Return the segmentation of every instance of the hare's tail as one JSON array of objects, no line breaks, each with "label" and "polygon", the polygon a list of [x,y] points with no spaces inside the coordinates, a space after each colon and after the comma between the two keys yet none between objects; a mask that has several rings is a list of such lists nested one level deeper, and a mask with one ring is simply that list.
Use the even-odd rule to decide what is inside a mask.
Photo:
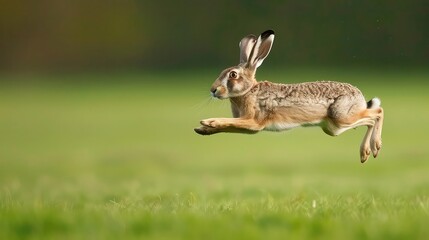
[{"label": "hare's tail", "polygon": [[367,103],[367,108],[369,109],[373,108],[377,108],[380,107],[381,103],[381,100],[379,98],[375,97],[376,98],[373,98],[369,101]]}]

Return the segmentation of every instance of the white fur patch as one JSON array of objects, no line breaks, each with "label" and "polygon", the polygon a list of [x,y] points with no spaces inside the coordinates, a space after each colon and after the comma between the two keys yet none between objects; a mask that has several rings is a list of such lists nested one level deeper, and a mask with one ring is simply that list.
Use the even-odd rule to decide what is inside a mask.
[{"label": "white fur patch", "polygon": [[264,130],[269,131],[283,131],[292,129],[298,127],[308,127],[321,126],[322,122],[323,121],[313,121],[315,122],[296,123],[289,123],[279,122],[268,125],[264,128]]},{"label": "white fur patch", "polygon": [[271,131],[280,131],[292,129],[301,126],[301,124],[295,123],[285,123],[279,122],[281,123],[273,123],[269,125],[267,125],[264,129],[264,130]]},{"label": "white fur patch", "polygon": [[378,98],[376,97],[371,100],[372,101],[372,105],[371,108],[376,108],[380,107],[381,103],[381,100]]}]

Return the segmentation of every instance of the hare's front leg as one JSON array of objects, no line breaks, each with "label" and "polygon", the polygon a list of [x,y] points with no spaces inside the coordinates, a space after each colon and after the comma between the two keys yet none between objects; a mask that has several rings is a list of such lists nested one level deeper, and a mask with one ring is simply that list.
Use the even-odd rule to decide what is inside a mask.
[{"label": "hare's front leg", "polygon": [[201,121],[201,127],[194,130],[201,135],[209,135],[220,132],[243,133],[256,133],[264,128],[253,119],[231,118],[212,118],[206,119]]},{"label": "hare's front leg", "polygon": [[232,127],[234,128],[251,130],[254,131],[259,131],[263,129],[260,124],[259,124],[253,119],[233,118],[211,118],[209,119],[205,119],[200,122],[202,125],[220,129]]}]

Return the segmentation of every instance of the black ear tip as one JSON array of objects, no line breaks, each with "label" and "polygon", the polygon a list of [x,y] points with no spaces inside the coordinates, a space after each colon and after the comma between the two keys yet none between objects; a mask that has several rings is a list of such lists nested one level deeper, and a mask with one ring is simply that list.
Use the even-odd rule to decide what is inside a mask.
[{"label": "black ear tip", "polygon": [[274,31],[272,30],[267,30],[262,33],[261,34],[261,38],[264,39],[269,37],[269,36],[274,34]]}]

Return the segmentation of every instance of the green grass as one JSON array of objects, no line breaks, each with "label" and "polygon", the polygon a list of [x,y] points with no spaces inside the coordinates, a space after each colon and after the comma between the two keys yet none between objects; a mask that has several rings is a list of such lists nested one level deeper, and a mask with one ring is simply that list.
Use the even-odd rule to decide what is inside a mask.
[{"label": "green grass", "polygon": [[260,78],[280,82],[293,82],[326,79],[346,81],[358,86],[368,98],[377,96],[381,98],[385,113],[382,151],[377,159],[370,158],[364,165],[359,162],[359,146],[365,132],[364,127],[349,131],[338,137],[327,136],[318,128],[303,128],[281,133],[264,132],[255,135],[221,134],[203,137],[192,132],[201,118],[230,116],[228,101],[210,100],[207,93],[210,85],[218,73],[214,71],[153,74],[79,75],[45,77],[17,76],[4,76],[11,82],[0,85],[0,239],[121,239],[125,238],[164,239],[268,239],[272,238],[307,239],[425,239],[429,234],[429,156],[427,136],[429,132],[428,87],[429,72],[421,71],[307,70],[261,71]]}]

